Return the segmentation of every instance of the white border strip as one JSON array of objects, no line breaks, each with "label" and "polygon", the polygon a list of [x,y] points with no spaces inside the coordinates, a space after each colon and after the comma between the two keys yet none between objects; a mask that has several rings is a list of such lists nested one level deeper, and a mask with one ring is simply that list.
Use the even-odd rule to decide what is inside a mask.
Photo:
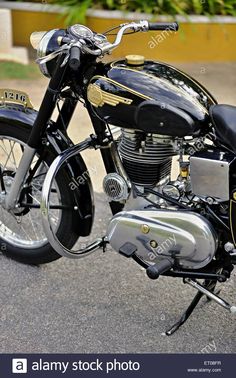
[{"label": "white border strip", "polygon": [[[201,23],[205,24],[211,23],[236,24],[236,17],[226,16],[212,16],[212,17],[192,15],[186,16],[187,17],[178,15],[174,17],[170,16],[155,16],[148,14],[143,13],[115,11],[89,9],[86,16],[98,18],[113,19],[138,20],[144,19],[146,20],[171,21],[175,20],[182,23]],[[34,3],[28,2],[24,2],[0,1],[0,9],[9,9],[14,10],[42,12],[55,13],[61,13],[66,10],[66,7],[55,5]]]}]

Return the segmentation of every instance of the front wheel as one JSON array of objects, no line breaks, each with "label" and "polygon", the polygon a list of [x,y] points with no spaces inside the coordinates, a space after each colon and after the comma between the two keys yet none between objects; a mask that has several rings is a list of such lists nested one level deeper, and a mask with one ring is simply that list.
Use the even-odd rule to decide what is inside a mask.
[{"label": "front wheel", "polygon": [[[20,199],[20,207],[8,212],[1,206],[5,193],[8,193],[11,187],[28,139],[31,129],[30,127],[22,127],[0,123],[0,172],[1,176],[0,207],[0,244],[2,253],[11,258],[18,261],[29,264],[41,264],[53,261],[62,257],[54,251],[46,239],[43,228],[39,206],[41,199],[41,192],[43,184],[48,168],[56,156],[52,151],[48,150],[36,155],[31,165],[29,173],[32,177],[23,190]],[[50,194],[50,202],[52,209],[50,215],[57,237],[63,245],[70,249],[78,239],[78,235],[73,230],[72,224],[73,218],[73,198],[70,194],[69,186],[70,181],[65,170],[61,170],[57,175]]]}]

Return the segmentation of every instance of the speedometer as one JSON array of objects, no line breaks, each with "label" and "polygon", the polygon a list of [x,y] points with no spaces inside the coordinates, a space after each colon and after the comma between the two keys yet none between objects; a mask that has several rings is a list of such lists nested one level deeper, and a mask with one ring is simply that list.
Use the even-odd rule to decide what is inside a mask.
[{"label": "speedometer", "polygon": [[74,25],[68,28],[68,30],[71,35],[77,38],[93,39],[94,34],[93,33],[91,30],[83,25],[77,24]]}]

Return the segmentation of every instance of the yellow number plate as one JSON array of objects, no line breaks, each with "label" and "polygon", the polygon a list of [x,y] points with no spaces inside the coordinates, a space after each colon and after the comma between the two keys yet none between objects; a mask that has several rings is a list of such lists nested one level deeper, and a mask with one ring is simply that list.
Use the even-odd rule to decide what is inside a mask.
[{"label": "yellow number plate", "polygon": [[28,108],[33,108],[33,106],[31,102],[27,93],[20,91],[12,89],[0,89],[0,101],[4,104],[10,102],[19,104],[23,105]]}]

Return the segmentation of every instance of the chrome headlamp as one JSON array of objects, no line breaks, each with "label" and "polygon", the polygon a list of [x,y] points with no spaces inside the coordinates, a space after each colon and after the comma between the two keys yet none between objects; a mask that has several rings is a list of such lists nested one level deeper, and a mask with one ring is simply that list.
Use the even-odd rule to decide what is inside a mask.
[{"label": "chrome headlamp", "polygon": [[[33,48],[37,50],[37,57],[42,58],[54,52],[59,48],[61,39],[66,35],[66,31],[63,29],[54,29],[47,32],[43,31],[44,32],[35,32],[31,34],[30,39],[31,44]],[[39,64],[40,69],[43,75],[50,78],[52,75],[56,66],[57,58],[56,58],[48,62]]]}]

